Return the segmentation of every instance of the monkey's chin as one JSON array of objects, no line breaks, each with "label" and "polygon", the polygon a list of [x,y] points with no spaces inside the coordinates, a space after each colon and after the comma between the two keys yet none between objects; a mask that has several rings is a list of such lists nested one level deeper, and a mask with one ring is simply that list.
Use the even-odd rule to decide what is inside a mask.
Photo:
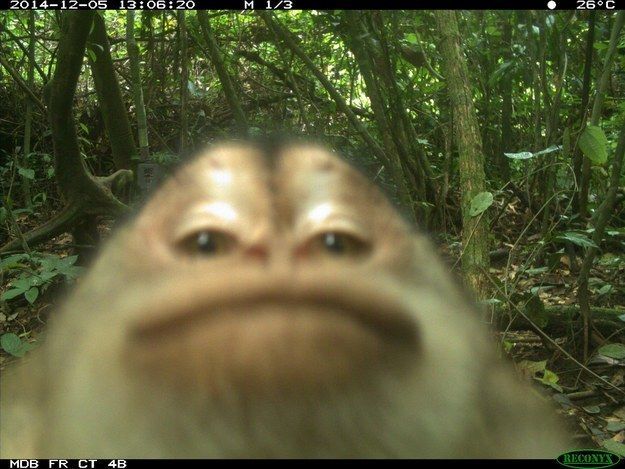
[{"label": "monkey's chin", "polygon": [[132,349],[129,354],[137,370],[145,376],[183,392],[214,397],[235,391],[244,395],[287,396],[338,388],[366,380],[381,370],[387,372],[394,367],[401,369],[404,363],[412,361],[417,348],[416,338],[406,331],[393,328],[384,328],[343,310],[311,305],[276,305],[268,304],[245,308],[229,308],[201,315],[195,315],[192,320],[182,321],[167,328],[146,328],[135,331]]}]

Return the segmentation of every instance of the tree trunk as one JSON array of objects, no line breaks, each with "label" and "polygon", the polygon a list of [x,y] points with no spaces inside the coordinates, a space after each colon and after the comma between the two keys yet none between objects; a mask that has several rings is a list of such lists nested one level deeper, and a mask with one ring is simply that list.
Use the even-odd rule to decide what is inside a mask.
[{"label": "tree trunk", "polygon": [[[598,245],[601,241],[606,226],[610,218],[616,197],[625,150],[625,126],[621,131],[618,144],[612,162],[612,172],[609,189],[603,202],[593,218],[593,223],[595,230],[593,234],[593,241]],[[625,11],[620,11],[617,15],[611,32],[610,43],[604,61],[603,70],[597,88],[590,121],[591,125],[597,126],[600,122],[604,95],[611,72],[611,68],[619,39],[620,32],[625,22]],[[590,270],[597,252],[596,248],[590,247],[586,253],[580,271],[578,279],[578,300],[584,324],[584,359],[588,358],[588,349],[591,325],[588,285]],[[580,205],[587,203],[587,199],[589,183],[589,178],[585,176],[582,182]],[[587,164],[589,172],[590,163],[588,158],[584,158],[583,169]]]},{"label": "tree trunk", "polygon": [[241,133],[247,134],[248,130],[248,124],[238,96],[236,92],[229,73],[226,68],[221,51],[213,34],[207,14],[204,10],[198,10],[197,13],[199,23],[205,41],[208,47],[212,62],[218,75],[227,101],[234,116],[237,127]]},{"label": "tree trunk", "polygon": [[[348,33],[346,40],[358,64],[360,73],[364,81],[376,124],[387,154],[394,168],[397,168],[397,174],[393,177],[405,179],[401,170],[402,160],[408,159],[407,149],[397,137],[397,132],[393,130],[393,125],[387,116],[388,108],[379,85],[375,78],[371,55],[360,39],[364,35],[361,26],[358,12],[346,10],[344,14],[345,20],[344,25]],[[412,202],[409,194],[402,194],[402,202],[412,208]],[[423,190],[423,181],[417,181],[417,193],[419,185]]]},{"label": "tree trunk", "polygon": [[[588,110],[588,105],[589,101],[594,47],[594,36],[596,20],[596,11],[590,11],[589,14],[584,65],[583,70],[583,80],[580,113],[580,126],[579,124],[580,133],[585,128]],[[573,164],[576,183],[575,191],[576,195],[573,201],[573,213],[580,213],[582,204],[581,199],[581,194],[579,188],[582,178],[582,170],[583,156],[577,144],[574,148]],[[586,209],[584,206],[584,213]]]},{"label": "tree trunk", "polygon": [[[502,99],[501,124],[501,136],[499,148],[496,158],[498,165],[501,178],[505,184],[510,180],[510,167],[508,159],[503,152],[515,151],[512,122],[512,104],[513,82],[511,74],[505,74],[501,81],[500,88]],[[503,36],[502,40],[504,53],[502,58],[504,62],[512,62],[512,37],[514,16],[510,14],[504,16],[502,20],[503,25]]]},{"label": "tree trunk", "polygon": [[[33,109],[33,103],[27,95],[26,100],[26,108],[24,120],[23,152],[22,155],[21,167],[28,170],[29,161],[28,161],[31,150],[32,111]],[[28,18],[29,36],[28,59],[27,85],[32,90],[34,82],[35,46],[35,12],[31,10]],[[32,209],[32,202],[29,177],[23,175],[21,179],[21,191],[25,206],[29,209]]]},{"label": "tree trunk", "polygon": [[461,40],[455,11],[436,11],[435,16],[440,36],[439,48],[446,77],[449,97],[454,119],[454,136],[459,155],[460,186],[462,194],[463,231],[462,236],[463,243],[462,266],[465,282],[475,293],[479,299],[486,299],[489,295],[488,270],[489,266],[488,227],[486,212],[477,217],[472,217],[469,212],[471,200],[478,194],[486,190],[482,146],[468,75],[467,64],[460,45]]},{"label": "tree trunk", "polygon": [[107,36],[104,20],[100,14],[95,14],[93,21],[93,28],[90,39],[96,46],[92,48],[95,59],[89,58],[99,103],[111,147],[112,156],[116,169],[131,169],[135,166],[133,160],[137,152],[126,109],[110,55],[110,46]]},{"label": "tree trunk", "polygon": [[[619,35],[622,28],[625,22],[625,12],[621,11],[617,14],[611,31],[610,42],[604,61],[602,73],[596,91],[589,125],[598,126],[600,122],[604,96],[608,83],[611,72],[611,68],[617,48]],[[587,216],[587,206],[590,183],[590,160],[587,158],[583,158],[582,169],[582,176],[580,186],[580,217],[584,220]]]},{"label": "tree trunk", "polygon": [[[138,50],[134,34],[134,10],[128,10],[126,16],[126,37],[132,85],[133,101],[135,106],[138,130],[137,128],[140,157],[143,162],[149,159],[149,143],[147,129],[147,119],[144,101]],[[143,12],[144,14],[149,12]]]},{"label": "tree trunk", "polygon": [[269,13],[261,12],[260,15],[267,25],[286,45],[291,51],[301,59],[310,71],[319,81],[334,101],[338,109],[345,114],[350,123],[369,147],[371,151],[386,168],[389,172],[391,177],[397,188],[400,201],[405,204],[410,204],[410,199],[408,189],[400,167],[393,163],[386,153],[373,138],[366,128],[359,120],[353,112],[343,97],[328,79],[326,75],[318,68],[299,46],[293,38],[290,32],[277,22]]},{"label": "tree trunk", "polygon": [[58,57],[54,73],[47,92],[49,96],[48,116],[50,123],[54,152],[55,174],[60,194],[65,203],[63,210],[41,226],[30,231],[18,240],[12,240],[0,248],[0,252],[8,252],[21,246],[25,243],[32,247],[38,243],[64,232],[70,231],[82,226],[92,226],[92,216],[103,215],[116,216],[127,212],[128,208],[112,195],[109,187],[117,178],[126,176],[129,170],[120,170],[113,175],[101,180],[90,175],[82,158],[75,126],[72,108],[75,92],[83,61],[87,39],[96,13],[92,11],[73,11],[67,13],[58,46]]},{"label": "tree trunk", "polygon": [[187,27],[186,26],[185,11],[179,9],[177,16],[180,39],[180,111],[179,115],[180,123],[180,152],[184,154],[188,146],[188,111],[187,107],[188,99],[188,83],[189,79],[188,66]]}]

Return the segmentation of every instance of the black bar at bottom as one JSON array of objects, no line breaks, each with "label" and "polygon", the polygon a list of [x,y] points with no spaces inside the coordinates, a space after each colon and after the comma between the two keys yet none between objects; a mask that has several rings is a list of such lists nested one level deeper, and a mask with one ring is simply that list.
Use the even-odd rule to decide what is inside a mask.
[{"label": "black bar at bottom", "polygon": [[[3,459],[0,462],[0,469],[130,469],[153,468],[157,466],[176,468],[200,468],[204,469],[215,460],[205,460],[201,459],[183,460],[121,459]],[[479,463],[479,467],[490,467],[494,468],[509,467],[522,467],[526,468],[528,464],[544,464],[550,467],[563,467],[555,460],[496,460],[471,460]],[[420,460],[358,460],[359,465],[375,466],[400,465],[409,465],[414,468],[414,462]],[[219,459],[220,463],[245,464],[255,465],[266,463],[262,460],[244,460],[239,459],[223,461]],[[310,464],[316,466],[326,460],[297,460],[298,465],[305,465]],[[283,463],[291,464],[293,460],[272,460],[271,465]],[[436,465],[440,460],[425,460],[428,465]],[[350,460],[337,460],[338,465],[343,461],[350,465]],[[463,460],[455,462],[459,464],[464,464]]]}]

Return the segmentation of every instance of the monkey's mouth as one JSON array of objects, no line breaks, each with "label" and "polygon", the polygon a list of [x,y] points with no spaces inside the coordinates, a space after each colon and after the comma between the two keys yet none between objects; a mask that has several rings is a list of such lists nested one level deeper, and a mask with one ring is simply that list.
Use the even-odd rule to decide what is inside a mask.
[{"label": "monkey's mouth", "polygon": [[132,346],[130,353],[136,363],[151,376],[159,375],[174,385],[202,386],[212,390],[215,384],[227,382],[231,386],[254,389],[272,388],[269,384],[279,382],[281,388],[307,388],[338,383],[350,375],[363,374],[379,365],[387,367],[418,349],[418,333],[414,319],[390,297],[383,294],[335,288],[328,288],[326,284],[322,289],[309,286],[301,288],[283,289],[279,293],[273,289],[249,289],[236,295],[211,295],[210,301],[197,301],[189,308],[159,313],[135,323],[128,341]]},{"label": "monkey's mouth", "polygon": [[367,304],[345,305],[323,299],[312,302],[305,302],[300,300],[282,301],[270,299],[258,299],[252,302],[237,301],[224,305],[212,305],[208,307],[184,312],[173,312],[165,317],[147,318],[134,326],[133,337],[140,340],[158,340],[170,334],[178,334],[186,328],[202,325],[208,326],[226,320],[243,324],[253,320],[257,315],[268,316],[276,316],[267,320],[274,320],[277,316],[285,315],[287,320],[290,315],[294,318],[304,315],[318,316],[318,320],[331,322],[339,318],[353,322],[361,327],[370,329],[372,333],[386,340],[403,344],[407,346],[416,345],[417,334],[414,320],[407,315],[387,309],[377,310],[375,305]]}]

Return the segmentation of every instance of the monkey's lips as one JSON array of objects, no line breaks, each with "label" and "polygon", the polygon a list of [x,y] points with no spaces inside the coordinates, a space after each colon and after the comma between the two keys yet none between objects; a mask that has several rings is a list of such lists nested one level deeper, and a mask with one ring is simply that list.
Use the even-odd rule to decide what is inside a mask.
[{"label": "monkey's lips", "polygon": [[214,297],[205,304],[198,302],[193,308],[156,315],[136,323],[132,331],[130,357],[146,374],[179,387],[201,388],[211,394],[230,387],[252,392],[297,391],[352,381],[355,375],[366,376],[369,372],[390,366],[414,352],[418,344],[415,322],[401,307],[383,295],[377,295],[376,300],[361,291],[356,295],[330,288],[322,295],[315,289],[307,288],[293,295],[283,292],[277,296],[271,290],[238,295],[223,301]]}]

